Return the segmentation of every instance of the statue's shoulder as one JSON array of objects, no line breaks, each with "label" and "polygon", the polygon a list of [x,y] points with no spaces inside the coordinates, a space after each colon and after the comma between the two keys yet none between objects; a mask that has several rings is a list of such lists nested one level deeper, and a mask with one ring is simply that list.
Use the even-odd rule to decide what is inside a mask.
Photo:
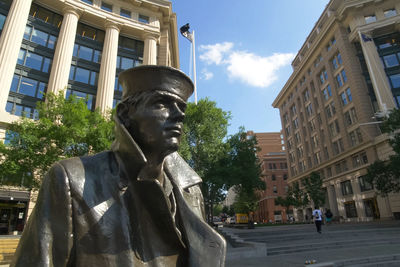
[{"label": "statue's shoulder", "polygon": [[[65,175],[72,187],[74,185],[77,186],[82,185],[83,181],[92,183],[99,182],[106,176],[110,176],[112,174],[117,173],[117,166],[114,154],[112,151],[106,151],[96,154],[87,156],[77,157],[67,159],[59,161],[54,165],[52,169],[63,169],[64,177]],[[59,170],[57,173],[60,174]]]},{"label": "statue's shoulder", "polygon": [[175,152],[166,157],[164,164],[165,170],[172,180],[180,187],[184,189],[200,184],[202,180],[199,176],[189,165],[177,152]]}]

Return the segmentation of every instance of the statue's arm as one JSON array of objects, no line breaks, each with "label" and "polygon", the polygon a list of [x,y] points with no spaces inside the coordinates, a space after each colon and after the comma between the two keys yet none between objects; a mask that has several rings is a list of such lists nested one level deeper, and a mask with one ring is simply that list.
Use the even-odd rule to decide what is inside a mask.
[{"label": "statue's arm", "polygon": [[64,168],[60,163],[56,163],[49,171],[45,177],[42,184],[35,207],[24,230],[11,266],[24,267],[36,266],[61,267],[70,265],[69,261],[70,259],[73,242],[72,227],[72,208],[69,179]]}]

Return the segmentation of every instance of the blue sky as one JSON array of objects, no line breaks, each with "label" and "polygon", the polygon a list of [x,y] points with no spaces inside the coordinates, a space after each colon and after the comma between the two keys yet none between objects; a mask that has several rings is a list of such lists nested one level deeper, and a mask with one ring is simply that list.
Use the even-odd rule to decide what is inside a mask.
[{"label": "blue sky", "polygon": [[[270,106],[292,73],[291,61],[302,45],[329,1],[325,0],[253,0],[249,1],[227,0],[172,0],[173,11],[177,14],[178,27],[189,22],[191,30],[195,30],[197,83],[198,100],[206,97],[216,102],[218,107],[231,112],[232,116],[228,130],[229,135],[237,132],[240,126],[244,126],[246,130],[252,130],[256,132],[276,132],[281,130],[281,124],[278,110]],[[190,42],[179,34],[179,45],[181,70],[190,75],[190,62],[191,46]],[[195,101],[193,97],[188,101]]]}]

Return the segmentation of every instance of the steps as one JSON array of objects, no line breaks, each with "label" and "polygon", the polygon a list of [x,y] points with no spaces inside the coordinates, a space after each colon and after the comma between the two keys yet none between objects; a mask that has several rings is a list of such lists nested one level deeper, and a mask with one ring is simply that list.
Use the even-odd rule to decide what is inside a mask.
[{"label": "steps", "polygon": [[0,240],[0,264],[10,264],[12,260],[14,254],[19,242],[19,237],[1,237]]}]

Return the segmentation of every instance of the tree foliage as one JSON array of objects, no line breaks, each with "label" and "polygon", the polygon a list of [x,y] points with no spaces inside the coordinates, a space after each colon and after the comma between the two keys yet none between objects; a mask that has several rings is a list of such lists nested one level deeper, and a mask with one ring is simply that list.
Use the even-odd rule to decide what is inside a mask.
[{"label": "tree foliage", "polygon": [[[244,130],[244,128],[240,128],[238,133],[226,139],[228,122],[230,118],[230,113],[222,110],[216,106],[216,103],[207,99],[201,99],[197,105],[189,102],[186,112],[184,125],[184,131],[179,152],[189,164],[203,179],[202,188],[203,194],[206,204],[206,211],[210,216],[214,204],[223,200],[226,192],[230,187],[235,185],[240,200],[244,202],[256,202],[254,194],[254,189],[262,189],[265,184],[259,179],[261,171],[258,160],[256,156],[257,147],[257,143],[254,137],[248,139]],[[255,209],[248,204],[249,210]]]},{"label": "tree foliage", "polygon": [[259,198],[255,191],[260,190],[265,190],[265,183],[260,179],[261,171],[260,163],[256,153],[260,150],[257,145],[257,140],[255,136],[247,136],[245,129],[241,126],[238,133],[230,137],[228,142],[230,146],[230,151],[228,155],[229,159],[229,165],[226,165],[227,169],[230,173],[231,185],[235,185],[235,190],[237,194],[234,205],[235,212],[242,213],[246,213],[253,212],[257,209],[257,205]]},{"label": "tree foliage", "polygon": [[315,206],[322,207],[325,202],[325,191],[322,186],[323,181],[319,173],[317,172],[313,172],[303,180],[303,185],[305,188],[305,190],[309,197],[313,202]]},{"label": "tree foliage", "polygon": [[229,146],[224,140],[227,134],[228,121],[230,118],[230,113],[224,111],[216,106],[216,103],[205,98],[198,101],[197,105],[193,103],[188,103],[185,113],[184,130],[179,150],[180,154],[188,163],[203,179],[202,190],[206,205],[206,210],[210,221],[212,218],[213,204],[222,201],[225,195],[224,193],[227,189],[226,182],[226,175],[225,171],[221,166],[225,161]]},{"label": "tree foliage", "polygon": [[368,167],[367,172],[366,179],[369,183],[373,184],[379,195],[385,196],[392,193],[400,192],[400,131],[399,133],[400,125],[400,110],[395,108],[389,115],[389,117],[384,120],[381,126],[382,132],[387,133],[391,136],[390,143],[395,153],[389,157],[389,159],[385,161],[378,160],[373,163]]},{"label": "tree foliage", "polygon": [[300,184],[299,182],[295,182],[290,186],[288,188],[288,192],[286,193],[286,197],[278,197],[275,201],[277,205],[280,205],[286,208],[287,212],[290,206],[294,206],[296,208],[303,208],[309,204],[309,199],[308,195],[304,190],[300,189]]},{"label": "tree foliage", "polygon": [[113,139],[113,121],[105,118],[97,111],[93,112],[87,109],[87,105],[84,99],[79,99],[73,96],[66,100],[62,91],[57,96],[50,93],[46,95],[46,102],[37,102],[38,120],[34,120],[23,118],[11,124],[8,130],[8,140],[7,144],[0,143],[0,157],[2,161],[0,167],[0,177],[2,184],[17,185],[22,185],[29,188],[35,188],[39,187],[41,183],[41,179],[51,166],[55,162],[61,159],[95,153],[108,149]]}]

